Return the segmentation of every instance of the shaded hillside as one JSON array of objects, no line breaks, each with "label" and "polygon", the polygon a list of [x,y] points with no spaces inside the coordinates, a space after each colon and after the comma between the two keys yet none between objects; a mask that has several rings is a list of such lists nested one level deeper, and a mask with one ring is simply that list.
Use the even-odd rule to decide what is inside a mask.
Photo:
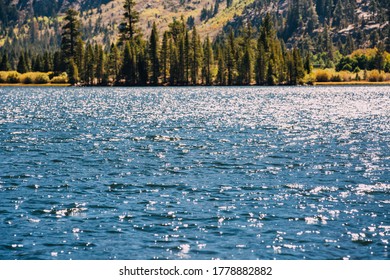
[{"label": "shaded hillside", "polygon": [[315,51],[321,51],[324,47],[325,36],[329,35],[334,45],[343,53],[351,53],[354,49],[363,48],[375,47],[379,41],[388,41],[390,28],[389,23],[389,9],[390,1],[386,0],[256,0],[246,7],[241,16],[237,16],[225,26],[224,30],[226,31],[231,28],[237,32],[249,23],[255,28],[261,25],[262,20],[266,13],[270,13],[278,32],[278,35],[284,39],[288,47],[299,45],[303,48]]}]

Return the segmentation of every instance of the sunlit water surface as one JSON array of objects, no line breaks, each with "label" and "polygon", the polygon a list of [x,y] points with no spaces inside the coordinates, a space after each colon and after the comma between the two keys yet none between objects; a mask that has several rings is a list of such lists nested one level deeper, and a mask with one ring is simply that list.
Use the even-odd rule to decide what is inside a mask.
[{"label": "sunlit water surface", "polygon": [[390,87],[275,87],[264,88],[0,88],[0,259],[344,259],[389,259],[390,219]]}]

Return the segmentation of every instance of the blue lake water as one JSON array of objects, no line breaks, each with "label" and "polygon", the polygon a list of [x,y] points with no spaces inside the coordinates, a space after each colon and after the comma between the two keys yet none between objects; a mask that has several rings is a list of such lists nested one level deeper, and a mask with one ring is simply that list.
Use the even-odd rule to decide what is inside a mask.
[{"label": "blue lake water", "polygon": [[243,87],[239,88],[0,88],[0,259],[389,259],[390,219],[390,87]]}]

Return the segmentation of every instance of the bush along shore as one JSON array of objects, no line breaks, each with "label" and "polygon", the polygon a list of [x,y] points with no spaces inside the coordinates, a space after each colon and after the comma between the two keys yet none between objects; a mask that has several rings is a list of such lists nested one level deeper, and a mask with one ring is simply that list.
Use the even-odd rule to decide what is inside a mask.
[{"label": "bush along shore", "polygon": [[0,71],[0,85],[19,85],[17,86],[24,85],[70,85],[69,82],[68,76],[66,72],[56,75],[52,72],[28,72],[22,74],[16,71]]}]

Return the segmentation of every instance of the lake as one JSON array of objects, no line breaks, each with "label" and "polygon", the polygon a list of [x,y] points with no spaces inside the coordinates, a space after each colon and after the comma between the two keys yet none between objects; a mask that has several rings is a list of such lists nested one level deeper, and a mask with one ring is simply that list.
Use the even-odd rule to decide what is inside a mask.
[{"label": "lake", "polygon": [[389,259],[390,217],[390,86],[356,87],[246,87],[130,88],[0,88],[0,259],[197,259]]}]

